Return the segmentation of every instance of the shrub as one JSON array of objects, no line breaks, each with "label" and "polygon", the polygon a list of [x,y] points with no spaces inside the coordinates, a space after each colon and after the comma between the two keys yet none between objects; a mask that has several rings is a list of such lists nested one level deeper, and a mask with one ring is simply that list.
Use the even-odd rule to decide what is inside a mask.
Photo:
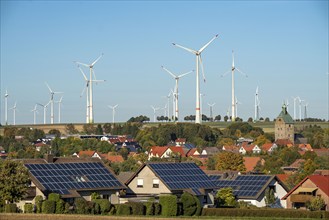
[{"label": "shrub", "polygon": [[41,213],[42,211],[42,207],[43,197],[40,195],[39,195],[35,197],[36,213]]},{"label": "shrub", "polygon": [[105,214],[110,211],[111,207],[111,205],[109,201],[110,200],[104,199],[95,199],[92,201],[99,205],[101,214]]},{"label": "shrub", "polygon": [[200,201],[198,197],[194,196],[194,198],[196,202],[197,207],[196,211],[194,215],[196,216],[200,216],[202,212],[202,206]]},{"label": "shrub", "polygon": [[26,203],[24,206],[24,213],[32,213],[33,211],[33,204],[29,203]]},{"label": "shrub", "polygon": [[42,213],[49,214],[55,213],[56,207],[56,202],[54,201],[48,200],[46,200],[42,202]]},{"label": "shrub", "polygon": [[75,212],[78,214],[88,214],[87,201],[85,199],[81,198],[76,198],[74,204],[75,208]]},{"label": "shrub", "polygon": [[60,195],[56,193],[51,193],[48,195],[48,199],[49,201],[53,201],[58,202],[60,199]]},{"label": "shrub", "polygon": [[110,210],[108,214],[111,215],[115,215],[116,213],[116,207],[113,205],[112,204]]},{"label": "shrub", "polygon": [[144,215],[145,213],[145,208],[143,204],[144,203],[138,202],[130,202],[126,204],[129,205],[131,207],[131,211],[133,215]]},{"label": "shrub", "polygon": [[8,213],[16,213],[17,211],[17,207],[15,203],[11,203],[9,204],[5,204],[5,212]]},{"label": "shrub", "polygon": [[55,213],[58,214],[64,214],[65,210],[65,203],[62,199],[58,199],[60,200],[56,201],[56,209]]},{"label": "shrub", "polygon": [[148,201],[144,203],[145,209],[145,215],[154,215],[155,213],[155,209],[153,201]]},{"label": "shrub", "polygon": [[167,195],[165,196],[160,196],[159,198],[159,202],[161,206],[161,214],[164,216],[176,216],[177,214],[177,197],[174,195]]},{"label": "shrub", "polygon": [[115,207],[117,208],[116,210],[116,214],[119,215],[130,215],[131,213],[130,206],[126,204],[119,204]]},{"label": "shrub", "polygon": [[96,199],[101,199],[101,197],[99,193],[95,192],[94,191],[91,195],[91,199],[92,201]]},{"label": "shrub", "polygon": [[191,216],[194,215],[197,209],[196,199],[195,201],[194,196],[186,192],[184,192],[181,197],[181,200],[183,208],[183,215],[187,216]]},{"label": "shrub", "polygon": [[70,213],[70,204],[66,202],[64,205],[64,210],[63,214],[67,214]]},{"label": "shrub", "polygon": [[162,211],[161,207],[162,206],[158,203],[154,203],[154,215],[160,215],[161,213],[161,209]]}]

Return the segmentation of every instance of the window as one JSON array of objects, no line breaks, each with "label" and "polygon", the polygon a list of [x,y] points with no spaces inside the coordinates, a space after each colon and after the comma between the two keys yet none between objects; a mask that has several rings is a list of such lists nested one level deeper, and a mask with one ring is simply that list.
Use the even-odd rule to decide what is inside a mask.
[{"label": "window", "polygon": [[159,188],[159,179],[153,179],[153,188]]},{"label": "window", "polygon": [[137,179],[137,188],[143,188],[143,179]]},{"label": "window", "polygon": [[207,204],[208,202],[207,203],[208,198],[207,200],[207,196],[206,194],[203,198],[203,203]]},{"label": "window", "polygon": [[103,197],[102,195],[103,199],[105,199],[109,200],[110,196],[111,195],[103,195]]}]

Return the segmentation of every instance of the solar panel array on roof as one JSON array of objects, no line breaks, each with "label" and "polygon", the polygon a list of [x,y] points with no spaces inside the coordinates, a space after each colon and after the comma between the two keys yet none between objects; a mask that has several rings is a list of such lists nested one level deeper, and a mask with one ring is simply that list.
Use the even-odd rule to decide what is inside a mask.
[{"label": "solar panel array on roof", "polygon": [[232,180],[220,180],[219,178],[211,177],[216,185],[217,186],[221,188],[230,187],[233,189],[234,193],[237,197],[253,197],[257,195],[264,186],[272,177],[273,176],[249,175],[239,175],[236,179]]},{"label": "solar panel array on roof", "polygon": [[196,147],[194,145],[189,143],[185,143],[184,146],[184,147],[188,149],[192,149]]},{"label": "solar panel array on roof", "polygon": [[124,188],[124,187],[109,170],[107,170],[102,163],[98,162],[87,162],[85,163],[64,163],[32,164],[25,164],[34,177],[44,186],[46,190],[64,195],[66,194],[70,194],[68,190],[84,189],[97,188]]},{"label": "solar panel array on roof", "polygon": [[[167,184],[167,185],[171,190],[184,189],[210,189],[215,187],[214,182],[210,180],[208,176],[194,163],[151,163],[147,165]],[[200,192],[197,193],[200,194]]]}]

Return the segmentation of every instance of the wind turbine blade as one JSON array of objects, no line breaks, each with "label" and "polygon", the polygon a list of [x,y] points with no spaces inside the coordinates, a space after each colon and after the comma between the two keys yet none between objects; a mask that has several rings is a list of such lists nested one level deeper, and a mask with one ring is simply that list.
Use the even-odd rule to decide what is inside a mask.
[{"label": "wind turbine blade", "polygon": [[100,82],[106,82],[106,80],[92,80],[92,82],[97,82],[95,83]]},{"label": "wind turbine blade", "polygon": [[175,75],[170,71],[163,66],[161,66],[162,68],[163,69],[167,72],[174,78],[178,77]]},{"label": "wind turbine blade", "polygon": [[47,83],[46,81],[45,83],[51,93],[53,93],[53,92],[50,87]]},{"label": "wind turbine blade", "polygon": [[211,42],[215,40],[218,36],[218,34],[216,35],[206,44],[197,52],[201,53],[206,47],[208,47]]},{"label": "wind turbine blade", "polygon": [[86,67],[90,68],[90,65],[79,62],[75,61],[76,64],[85,66]]},{"label": "wind turbine blade", "polygon": [[36,103],[36,104],[41,106],[44,107],[44,105],[39,103]]},{"label": "wind turbine blade", "polygon": [[89,66],[93,67],[99,60],[103,55],[103,53]]},{"label": "wind turbine blade", "polygon": [[113,107],[115,108],[119,105],[117,104]]},{"label": "wind turbine blade", "polygon": [[83,76],[86,81],[88,81],[88,80],[85,74],[79,65],[78,66],[78,67]]},{"label": "wind turbine blade", "polygon": [[224,77],[225,76],[232,71],[230,70],[226,72],[219,77]]},{"label": "wind turbine blade", "polygon": [[200,64],[201,68],[204,82],[206,82],[205,74],[204,73],[204,69],[202,61],[201,54],[199,57],[200,62],[201,66]]},{"label": "wind turbine blade", "polygon": [[84,87],[84,88],[81,93],[80,96],[81,98],[86,90],[86,88],[89,86]]},{"label": "wind turbine blade", "polygon": [[236,70],[246,77],[248,77],[248,75],[244,73],[240,70],[237,68],[235,68]]},{"label": "wind turbine blade", "polygon": [[191,53],[196,54],[197,54],[197,51],[184,47],[175,43],[172,43],[173,45],[183,49]]},{"label": "wind turbine blade", "polygon": [[180,78],[194,71],[194,70],[187,72],[178,76],[178,78]]}]

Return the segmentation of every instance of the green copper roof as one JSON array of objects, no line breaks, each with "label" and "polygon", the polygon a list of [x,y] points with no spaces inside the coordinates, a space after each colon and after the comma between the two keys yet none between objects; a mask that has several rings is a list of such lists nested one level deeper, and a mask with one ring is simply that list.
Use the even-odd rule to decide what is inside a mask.
[{"label": "green copper roof", "polygon": [[278,118],[282,118],[285,123],[292,124],[294,123],[294,120],[293,119],[287,111],[286,105],[285,104],[282,106],[282,110],[278,117]]}]

